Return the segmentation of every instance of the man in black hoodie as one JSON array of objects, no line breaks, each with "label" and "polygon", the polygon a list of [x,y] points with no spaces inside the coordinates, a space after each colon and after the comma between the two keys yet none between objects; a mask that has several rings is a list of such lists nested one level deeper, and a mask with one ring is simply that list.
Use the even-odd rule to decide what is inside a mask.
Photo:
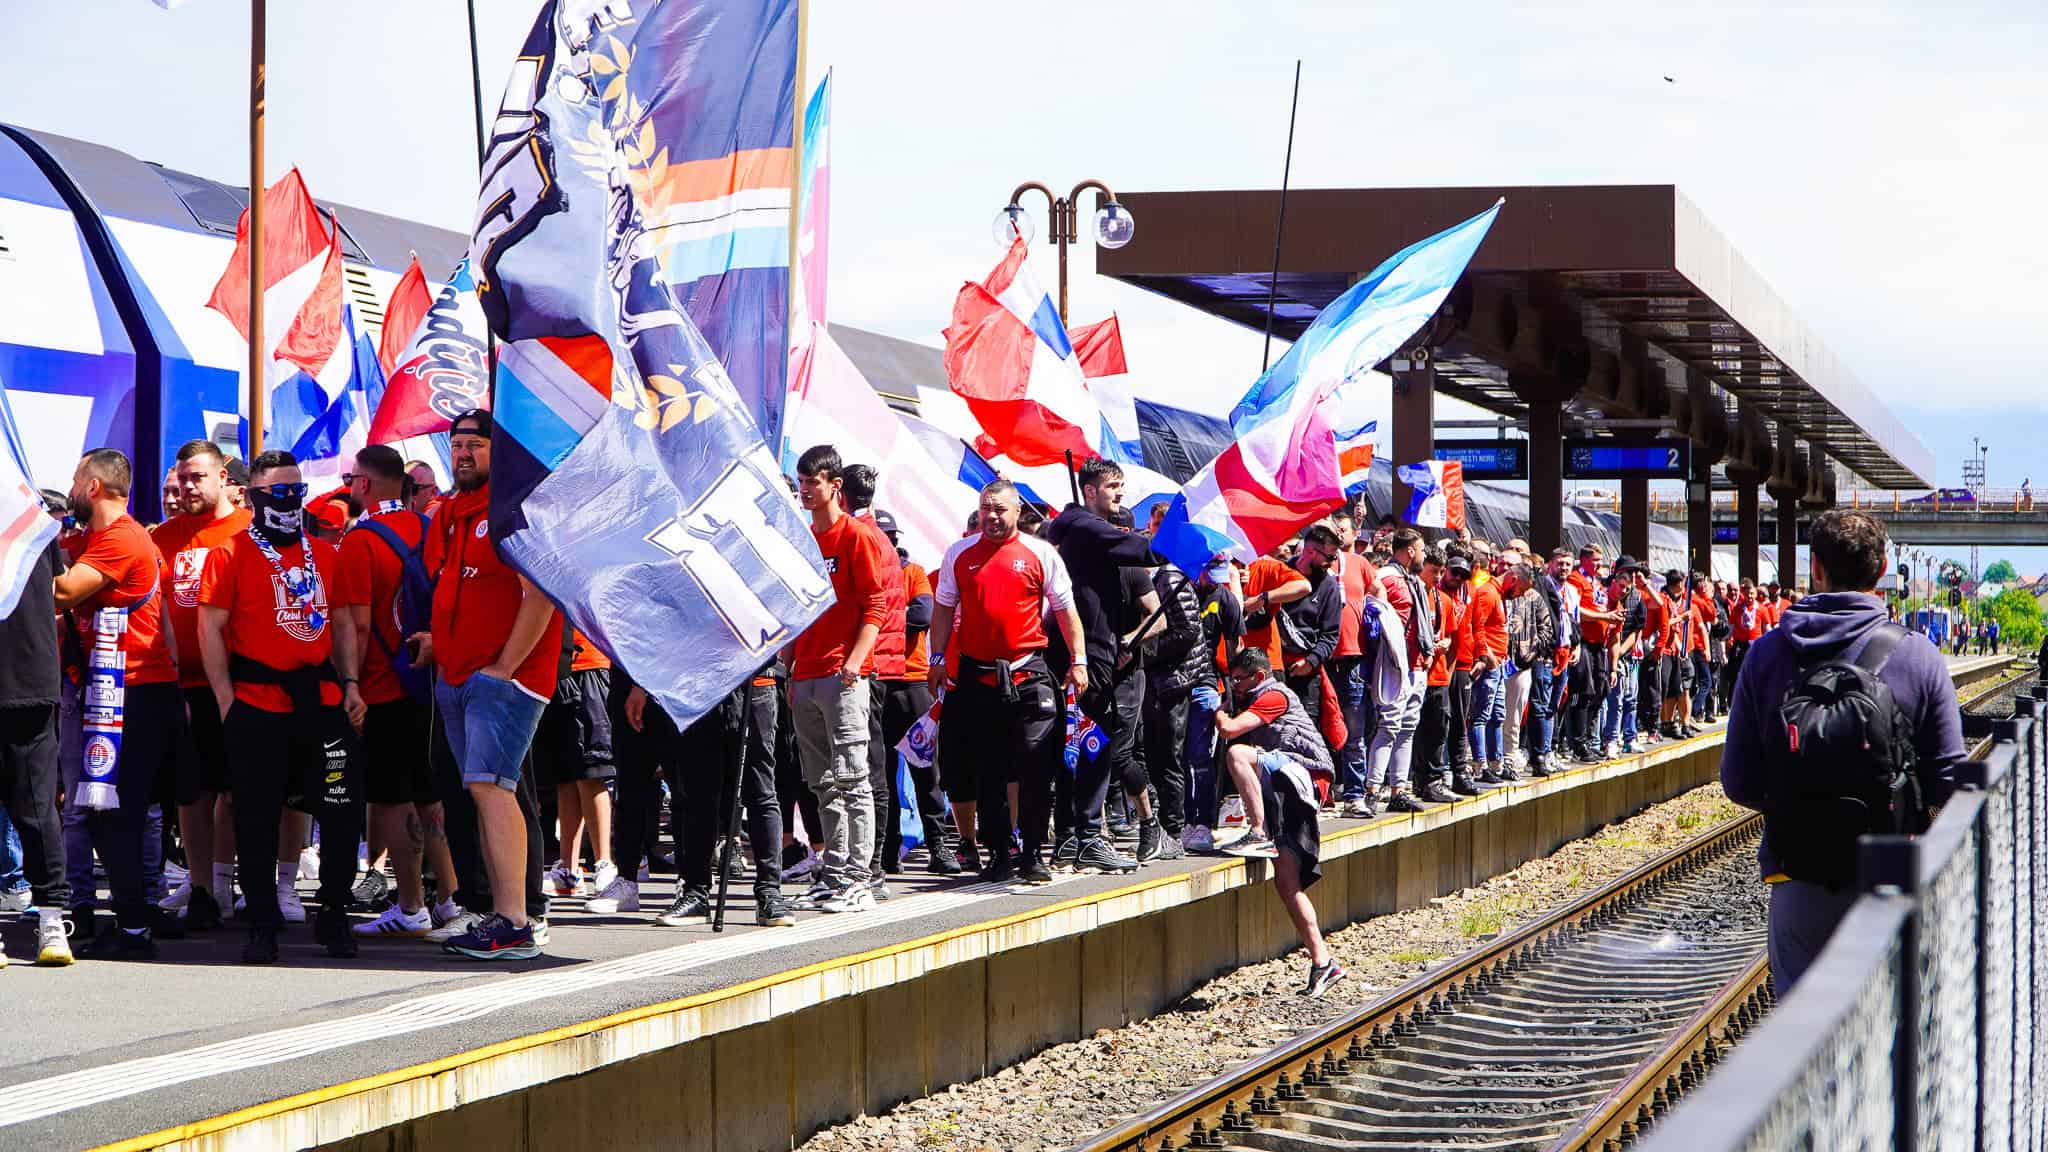
[{"label": "man in black hoodie", "polygon": [[[1810,966],[1858,894],[1853,885],[1835,888],[1786,876],[1776,837],[1801,834],[1769,816],[1770,799],[1784,793],[1782,757],[1774,753],[1781,704],[1805,667],[1829,659],[1854,660],[1887,619],[1886,607],[1874,589],[1886,566],[1886,535],[1880,522],[1860,511],[1833,511],[1818,517],[1811,531],[1810,578],[1815,592],[1787,609],[1779,625],[1749,647],[1734,689],[1720,775],[1729,800],[1767,814],[1766,830],[1758,851],[1760,869],[1771,888],[1769,946],[1772,975],[1781,995]],[[1923,636],[1909,633],[1901,638],[1878,674],[1912,729],[1921,794],[1928,805],[1939,806],[1953,789],[1953,765],[1964,757],[1960,711],[1942,654]]]},{"label": "man in black hoodie", "polygon": [[[1121,636],[1117,623],[1123,612],[1125,566],[1155,566],[1165,562],[1151,551],[1150,536],[1118,529],[1106,517],[1121,507],[1124,477],[1120,465],[1099,457],[1080,466],[1078,478],[1082,504],[1068,506],[1048,527],[1045,539],[1055,546],[1073,581],[1075,604],[1082,621],[1089,689],[1080,696],[1080,707],[1103,731],[1109,745],[1115,745],[1126,715],[1137,716],[1141,702],[1142,681],[1130,676],[1119,676]],[[1138,862],[1118,852],[1103,833],[1103,811],[1112,769],[1112,756],[1105,754],[1092,759],[1082,756],[1069,791],[1072,833],[1076,839],[1075,868],[1085,872],[1130,872]],[[1075,659],[1062,638],[1055,638],[1046,656],[1055,676],[1063,676]]]}]

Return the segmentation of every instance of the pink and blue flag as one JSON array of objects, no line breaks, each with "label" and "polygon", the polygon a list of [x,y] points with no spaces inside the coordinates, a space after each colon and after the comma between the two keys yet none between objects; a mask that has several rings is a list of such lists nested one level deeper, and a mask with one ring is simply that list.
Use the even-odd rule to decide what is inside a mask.
[{"label": "pink and blue flag", "polygon": [[1400,348],[1435,315],[1486,235],[1502,204],[1498,202],[1475,217],[1396,253],[1324,309],[1284,356],[1262,376],[1230,414],[1236,441],[1186,484],[1155,537],[1155,549],[1191,575],[1219,552],[1249,560],[1270,550],[1304,525],[1342,504],[1346,485],[1327,401]]},{"label": "pink and blue flag", "polygon": [[985,431],[987,443],[976,444],[983,456],[1003,455],[1026,467],[1062,463],[1070,451],[1076,462],[1103,456],[1129,465],[1136,462],[1090,388],[1084,352],[1093,353],[1099,374],[1123,374],[1122,345],[1113,318],[1078,351],[1052,300],[1031,273],[1024,241],[1018,236],[986,281],[964,285],[956,297],[951,324],[946,330],[944,360],[950,387],[961,397]]}]

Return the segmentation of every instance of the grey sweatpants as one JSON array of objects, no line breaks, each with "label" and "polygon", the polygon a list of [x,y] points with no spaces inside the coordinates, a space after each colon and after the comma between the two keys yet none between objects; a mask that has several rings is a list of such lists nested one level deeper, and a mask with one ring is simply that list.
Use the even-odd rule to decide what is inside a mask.
[{"label": "grey sweatpants", "polygon": [[847,688],[836,675],[789,681],[788,692],[804,778],[818,799],[824,845],[823,881],[837,891],[871,879],[875,846],[875,810],[868,763],[870,684],[864,678]]},{"label": "grey sweatpants", "polygon": [[1834,892],[1822,886],[1798,880],[1786,880],[1770,885],[1768,936],[1769,965],[1778,996],[1782,997],[1814,962],[1859,894],[1853,887]]}]

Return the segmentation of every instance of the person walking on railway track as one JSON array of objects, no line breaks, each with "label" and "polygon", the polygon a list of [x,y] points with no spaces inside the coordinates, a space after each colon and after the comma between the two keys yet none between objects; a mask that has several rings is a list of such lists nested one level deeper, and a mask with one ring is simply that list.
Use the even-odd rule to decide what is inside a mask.
[{"label": "person walking on railway track", "polygon": [[1333,771],[1328,748],[1294,691],[1274,677],[1264,651],[1247,647],[1229,665],[1230,697],[1217,712],[1214,720],[1219,737],[1228,743],[1227,764],[1246,808],[1246,833],[1224,850],[1234,856],[1273,859],[1276,891],[1311,960],[1305,996],[1319,997],[1348,974],[1330,952],[1320,932],[1316,910],[1306,891],[1320,879],[1318,805],[1312,774]]},{"label": "person walking on railway track", "polygon": [[1865,833],[1917,833],[1953,789],[1953,767],[1965,754],[1954,686],[1939,651],[1925,638],[1889,622],[1876,586],[1886,569],[1887,540],[1883,525],[1865,512],[1839,509],[1819,516],[1811,531],[1810,577],[1813,593],[1786,610],[1779,627],[1754,642],[1744,658],[1732,699],[1720,777],[1729,799],[1765,814],[1765,832],[1758,851],[1760,869],[1771,888],[1769,923],[1770,966],[1781,997],[1807,971],[1856,897],[1856,836]]}]

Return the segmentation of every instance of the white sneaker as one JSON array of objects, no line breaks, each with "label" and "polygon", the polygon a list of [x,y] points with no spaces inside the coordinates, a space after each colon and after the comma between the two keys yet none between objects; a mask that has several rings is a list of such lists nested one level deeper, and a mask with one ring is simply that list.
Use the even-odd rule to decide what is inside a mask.
[{"label": "white sneaker", "polygon": [[[192,887],[188,877],[157,903],[159,908],[170,911],[182,911],[188,907],[192,893]],[[168,868],[166,878],[168,878]]]},{"label": "white sneaker", "polygon": [[320,860],[317,846],[310,845],[302,850],[299,860],[299,875],[310,882],[317,882],[320,875]]},{"label": "white sneaker", "polygon": [[1210,827],[1199,825],[1190,825],[1184,829],[1182,836],[1182,844],[1187,851],[1197,853],[1214,852],[1213,836]]},{"label": "white sneaker", "polygon": [[176,885],[185,885],[189,883],[189,870],[175,861],[165,860],[163,866],[164,879],[167,884]]},{"label": "white sneaker", "polygon": [[414,913],[403,912],[397,903],[393,903],[372,921],[355,924],[351,930],[359,937],[396,937],[417,939],[425,937],[434,927],[432,919],[425,907]]},{"label": "white sneaker", "polygon": [[834,894],[817,905],[819,910],[828,913],[848,913],[873,910],[874,906],[872,891],[865,884],[858,884]]},{"label": "white sneaker", "polygon": [[430,911],[433,924],[437,928],[463,913],[462,907],[451,899],[442,902],[433,906]]},{"label": "white sneaker", "polygon": [[559,862],[546,873],[545,881],[546,889],[549,895],[559,897],[571,897],[581,894],[581,876],[564,864]]},{"label": "white sneaker", "polygon": [[277,897],[282,919],[287,923],[304,923],[307,919],[307,913],[295,885],[282,881],[278,886]]},{"label": "white sneaker", "polygon": [[594,893],[600,893],[613,884],[620,876],[614,863],[609,860],[600,860],[596,862],[590,890]]},{"label": "white sneaker", "polygon": [[874,903],[878,904],[889,901],[893,895],[883,876],[876,876],[866,883],[866,888]]},{"label": "white sneaker", "polygon": [[1341,815],[1346,818],[1371,818],[1377,814],[1364,798],[1353,798],[1342,802]]},{"label": "white sneaker", "polygon": [[1617,758],[1618,754],[1618,744],[1610,742],[1603,745],[1601,749],[1601,755],[1604,760],[1612,760]]},{"label": "white sneaker", "polygon": [[1245,814],[1242,797],[1233,795],[1225,798],[1221,806],[1219,818],[1216,826],[1220,829],[1240,827],[1245,823]]},{"label": "white sneaker", "polygon": [[596,893],[585,905],[586,911],[601,914],[609,914],[640,911],[639,886],[636,882],[624,879],[613,870],[613,880]]},{"label": "white sneaker", "polygon": [[461,911],[445,920],[441,926],[426,933],[423,938],[431,942],[445,943],[465,934],[483,922],[484,917],[468,910]]},{"label": "white sneaker", "polygon": [[[51,912],[41,915],[38,930],[38,947],[37,964],[43,966],[69,966],[75,961],[68,942],[68,937],[72,930],[71,924],[58,913]],[[4,959],[0,959],[0,965],[4,965]]]},{"label": "white sneaker", "polygon": [[529,922],[532,932],[532,939],[536,947],[547,947],[551,942],[551,936],[548,922],[546,918],[533,918]]}]

